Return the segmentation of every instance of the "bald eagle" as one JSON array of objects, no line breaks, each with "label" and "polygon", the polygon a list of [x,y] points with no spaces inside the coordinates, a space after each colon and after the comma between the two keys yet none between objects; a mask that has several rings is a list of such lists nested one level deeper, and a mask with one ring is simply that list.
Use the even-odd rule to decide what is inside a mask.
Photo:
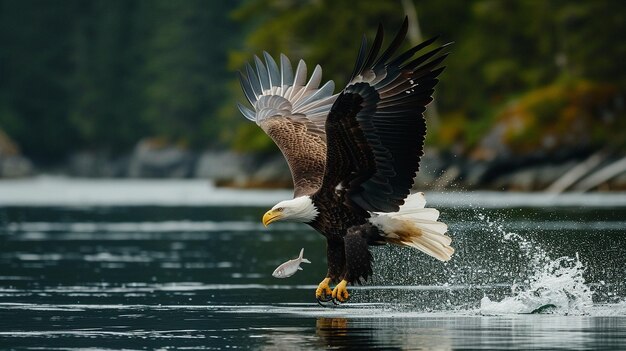
[{"label": "bald eagle", "polygon": [[[372,257],[368,246],[391,244],[413,247],[441,261],[449,260],[454,251],[444,223],[437,221],[439,213],[436,209],[426,208],[423,193],[410,194],[422,154],[426,127],[423,112],[430,101],[439,75],[444,69],[440,65],[448,53],[442,53],[443,46],[432,48],[435,37],[397,55],[393,56],[406,38],[407,19],[385,51],[379,55],[383,40],[383,29],[380,25],[370,50],[364,35],[349,84],[340,92],[334,95],[334,84],[331,80],[321,86],[322,68],[317,64],[307,83],[307,66],[301,59],[294,72],[290,61],[284,54],[280,54],[280,67],[267,52],[262,53],[266,62],[254,55],[255,68],[248,63],[239,75],[243,91],[253,110],[238,103],[238,108],[246,118],[256,123],[277,145],[288,163],[294,183],[294,198],[277,204],[263,215],[264,226],[277,221],[294,221],[308,224],[326,237],[328,272],[316,290],[317,302],[345,302],[349,297],[347,284],[361,284],[372,275]],[[332,291],[329,284],[338,283]],[[425,53],[415,56],[424,49]]]}]

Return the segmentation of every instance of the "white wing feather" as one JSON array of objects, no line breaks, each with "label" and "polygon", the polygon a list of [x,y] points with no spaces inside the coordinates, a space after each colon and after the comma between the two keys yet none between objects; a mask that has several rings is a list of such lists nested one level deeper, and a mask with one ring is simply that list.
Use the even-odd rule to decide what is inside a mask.
[{"label": "white wing feather", "polygon": [[294,73],[290,60],[284,54],[280,54],[280,69],[273,57],[264,51],[265,64],[258,56],[254,56],[256,70],[250,64],[246,65],[245,74],[241,73],[240,78],[241,85],[247,99],[252,106],[253,110],[238,103],[239,111],[248,119],[255,122],[259,125],[267,118],[278,116],[290,117],[296,119],[305,119],[316,126],[316,133],[323,132],[326,118],[338,94],[333,95],[335,86],[333,81],[326,82],[323,86],[319,87],[322,80],[322,66],[317,65],[307,83],[307,66],[304,61],[300,60]]}]

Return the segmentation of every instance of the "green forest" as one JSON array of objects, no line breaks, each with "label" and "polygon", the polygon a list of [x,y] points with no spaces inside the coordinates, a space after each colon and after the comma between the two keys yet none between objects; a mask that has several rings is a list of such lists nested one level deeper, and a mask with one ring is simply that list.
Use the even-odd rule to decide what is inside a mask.
[{"label": "green forest", "polygon": [[485,159],[493,158],[498,142],[513,154],[550,153],[560,149],[626,148],[626,67],[626,1],[521,0],[517,1],[479,0],[415,0],[364,1],[298,0],[183,1],[153,0],[0,0],[0,129],[14,141],[23,154],[40,164],[60,163],[76,150],[96,150],[114,155],[128,152],[140,139],[151,138],[192,150],[229,149],[245,152],[275,150],[270,140],[254,125],[239,115],[234,103],[244,100],[235,74],[252,56],[265,50],[274,56],[284,52],[294,61],[300,58],[324,68],[324,79],[334,79],[339,88],[347,83],[363,33],[373,39],[378,23],[384,23],[388,40],[408,13],[414,24],[406,46],[437,35],[439,44],[454,42],[436,96],[427,116],[430,131],[427,142],[433,147]]}]

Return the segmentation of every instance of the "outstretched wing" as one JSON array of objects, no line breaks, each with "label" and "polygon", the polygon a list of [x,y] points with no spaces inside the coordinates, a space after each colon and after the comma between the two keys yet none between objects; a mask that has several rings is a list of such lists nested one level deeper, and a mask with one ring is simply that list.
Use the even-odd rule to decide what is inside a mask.
[{"label": "outstretched wing", "polygon": [[426,41],[392,58],[406,36],[407,19],[387,49],[379,56],[384,31],[380,25],[371,49],[366,53],[367,42],[364,36],[350,83],[339,95],[328,116],[326,127],[328,149],[327,166],[323,182],[322,189],[334,189],[339,185],[346,190],[347,201],[368,211],[385,212],[396,212],[412,188],[422,154],[426,127],[423,113],[427,104],[431,101],[437,78],[444,68],[439,66],[447,54],[437,55],[444,47],[438,47],[414,58],[416,53],[432,44],[435,38]]},{"label": "outstretched wing", "polygon": [[240,80],[242,88],[247,99],[253,107],[253,111],[238,103],[239,109],[246,118],[257,123],[277,145],[288,163],[294,183],[294,197],[311,194],[315,192],[321,185],[326,163],[326,137],[324,127],[327,115],[337,96],[333,94],[335,82],[329,81],[319,88],[322,77],[321,67],[317,65],[307,83],[307,67],[304,61],[300,59],[294,75],[291,63],[285,55],[280,55],[280,69],[275,61],[268,53],[264,52],[265,64],[256,55],[254,58],[256,69],[247,63],[245,75],[240,72]]}]

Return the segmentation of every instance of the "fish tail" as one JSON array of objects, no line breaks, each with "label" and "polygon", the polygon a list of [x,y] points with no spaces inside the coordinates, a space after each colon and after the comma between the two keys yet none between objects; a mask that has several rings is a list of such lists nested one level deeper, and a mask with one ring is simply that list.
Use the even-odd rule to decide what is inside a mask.
[{"label": "fish tail", "polygon": [[308,264],[312,263],[307,259],[303,257],[304,248],[302,248],[300,254],[298,258],[299,258],[301,262],[306,263],[310,263]]}]

